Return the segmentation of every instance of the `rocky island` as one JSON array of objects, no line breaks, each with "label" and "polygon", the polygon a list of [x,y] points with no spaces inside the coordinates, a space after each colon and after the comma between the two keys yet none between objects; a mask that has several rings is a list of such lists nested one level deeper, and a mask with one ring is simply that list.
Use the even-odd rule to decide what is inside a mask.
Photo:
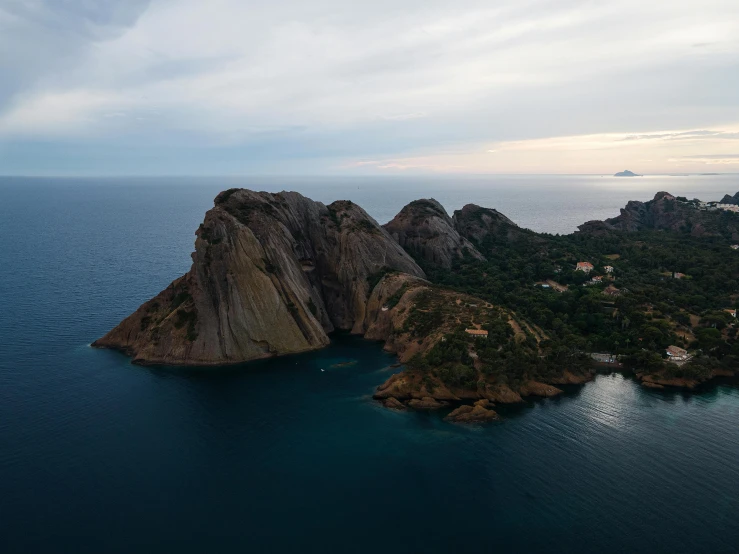
[{"label": "rocky island", "polygon": [[641,176],[629,170],[624,170],[613,175],[616,177],[632,177]]},{"label": "rocky island", "polygon": [[585,223],[572,235],[554,236],[523,229],[494,209],[468,205],[450,216],[433,198],[411,202],[390,222],[381,226],[354,202],[340,201],[325,205],[293,192],[269,193],[234,188],[220,193],[197,231],[191,269],[92,345],[120,350],[144,365],[222,365],[323,348],[334,330],[344,330],[383,342],[387,350],[396,353],[405,368],[378,387],[374,397],[389,408],[427,410],[449,406],[451,421],[474,422],[496,420],[495,403],[515,403],[527,396],[551,397],[562,392],[559,386],[583,383],[593,378],[596,365],[629,370],[648,387],[693,387],[716,376],[732,376],[739,365],[739,343],[735,325],[739,256],[728,246],[739,237],[739,214],[702,210],[700,205],[660,191],[651,202],[630,202],[617,218]]}]

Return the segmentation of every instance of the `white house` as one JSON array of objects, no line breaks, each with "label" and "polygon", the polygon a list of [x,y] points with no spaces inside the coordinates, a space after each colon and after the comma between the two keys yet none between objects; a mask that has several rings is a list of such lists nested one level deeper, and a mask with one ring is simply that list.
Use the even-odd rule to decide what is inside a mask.
[{"label": "white house", "polygon": [[684,361],[689,358],[688,354],[686,350],[676,346],[672,345],[667,348],[666,352],[671,361]]}]

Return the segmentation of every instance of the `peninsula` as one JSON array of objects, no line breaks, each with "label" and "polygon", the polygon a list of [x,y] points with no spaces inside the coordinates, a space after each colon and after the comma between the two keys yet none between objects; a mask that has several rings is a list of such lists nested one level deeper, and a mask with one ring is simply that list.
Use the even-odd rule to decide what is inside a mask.
[{"label": "peninsula", "polygon": [[630,202],[615,219],[586,222],[572,235],[554,236],[521,228],[498,211],[470,204],[450,215],[433,198],[411,202],[390,222],[382,226],[350,200],[325,205],[293,192],[269,193],[234,188],[220,193],[196,233],[192,269],[92,344],[125,352],[139,365],[223,365],[323,348],[334,330],[344,330],[383,342],[387,350],[397,354],[405,369],[380,386],[374,397],[394,409],[433,409],[450,405],[457,408],[448,416],[454,421],[484,421],[495,419],[494,403],[520,402],[524,396],[553,396],[561,392],[560,385],[584,383],[594,377],[595,366],[630,369],[645,386],[693,388],[714,377],[734,375],[739,363],[736,321],[739,213],[706,208],[704,204],[661,192],[648,202]]}]

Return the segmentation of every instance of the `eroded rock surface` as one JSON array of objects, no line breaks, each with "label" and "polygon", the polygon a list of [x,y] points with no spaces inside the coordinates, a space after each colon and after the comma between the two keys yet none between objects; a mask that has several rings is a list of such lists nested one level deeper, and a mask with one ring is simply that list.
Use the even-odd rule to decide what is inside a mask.
[{"label": "eroded rock surface", "polygon": [[418,260],[447,269],[451,268],[454,261],[467,255],[480,260],[484,259],[481,253],[465,238],[460,235],[455,228],[454,222],[440,203],[433,199],[425,199],[412,202],[403,208],[392,221],[383,226],[396,239],[403,248]]},{"label": "eroded rock surface", "polygon": [[644,230],[665,230],[688,233],[694,237],[713,236],[730,233],[735,240],[739,240],[739,230],[733,222],[724,220],[717,216],[718,212],[702,211],[692,205],[678,201],[676,197],[669,193],[663,191],[657,193],[652,200],[646,202],[636,201],[629,201],[625,207],[621,209],[619,216],[602,221],[589,221],[579,227],[580,232],[598,235],[602,235],[612,231],[634,232]]},{"label": "eroded rock surface", "polygon": [[461,236],[477,244],[481,244],[487,239],[492,241],[511,242],[526,237],[536,240],[538,236],[534,232],[520,227],[503,214],[494,209],[481,207],[473,204],[467,204],[460,210],[456,210],[453,215],[454,226]]},{"label": "eroded rock surface", "polygon": [[423,271],[389,234],[360,207],[348,201],[339,201],[326,206],[293,192],[272,194],[241,189],[233,189],[220,193],[197,233],[191,270],[97,341],[93,346],[117,348],[133,356],[136,363],[202,365],[232,363],[320,348],[329,344],[327,333],[337,328],[364,334],[367,302],[378,274],[392,270],[423,278]]},{"label": "eroded rock surface", "polygon": [[480,400],[471,405],[462,405],[447,415],[446,420],[457,423],[482,423],[492,421],[499,419],[498,415],[491,407],[488,400]]}]

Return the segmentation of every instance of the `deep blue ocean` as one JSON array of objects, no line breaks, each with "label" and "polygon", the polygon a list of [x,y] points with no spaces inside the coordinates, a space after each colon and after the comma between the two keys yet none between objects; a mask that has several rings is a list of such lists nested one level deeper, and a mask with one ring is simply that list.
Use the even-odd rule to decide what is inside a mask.
[{"label": "deep blue ocean", "polygon": [[470,201],[498,209],[520,224],[541,231],[568,233],[585,220],[615,216],[628,199],[650,199],[659,189],[713,201],[739,190],[739,175],[618,179],[596,176],[386,178],[0,179],[0,553],[139,553],[270,552],[429,553],[470,552],[739,553],[739,389],[727,382],[693,395],[645,390],[623,374],[605,375],[560,397],[503,410],[504,420],[487,426],[462,427],[445,423],[440,415],[390,412],[371,401],[372,390],[392,373],[394,360],[379,344],[340,334],[326,350],[219,370],[152,369],[134,366],[121,354],[87,346],[189,268],[196,228],[218,191],[238,185],[265,190],[297,190],[318,200],[353,199],[383,224],[411,199],[434,196],[451,211]]}]

